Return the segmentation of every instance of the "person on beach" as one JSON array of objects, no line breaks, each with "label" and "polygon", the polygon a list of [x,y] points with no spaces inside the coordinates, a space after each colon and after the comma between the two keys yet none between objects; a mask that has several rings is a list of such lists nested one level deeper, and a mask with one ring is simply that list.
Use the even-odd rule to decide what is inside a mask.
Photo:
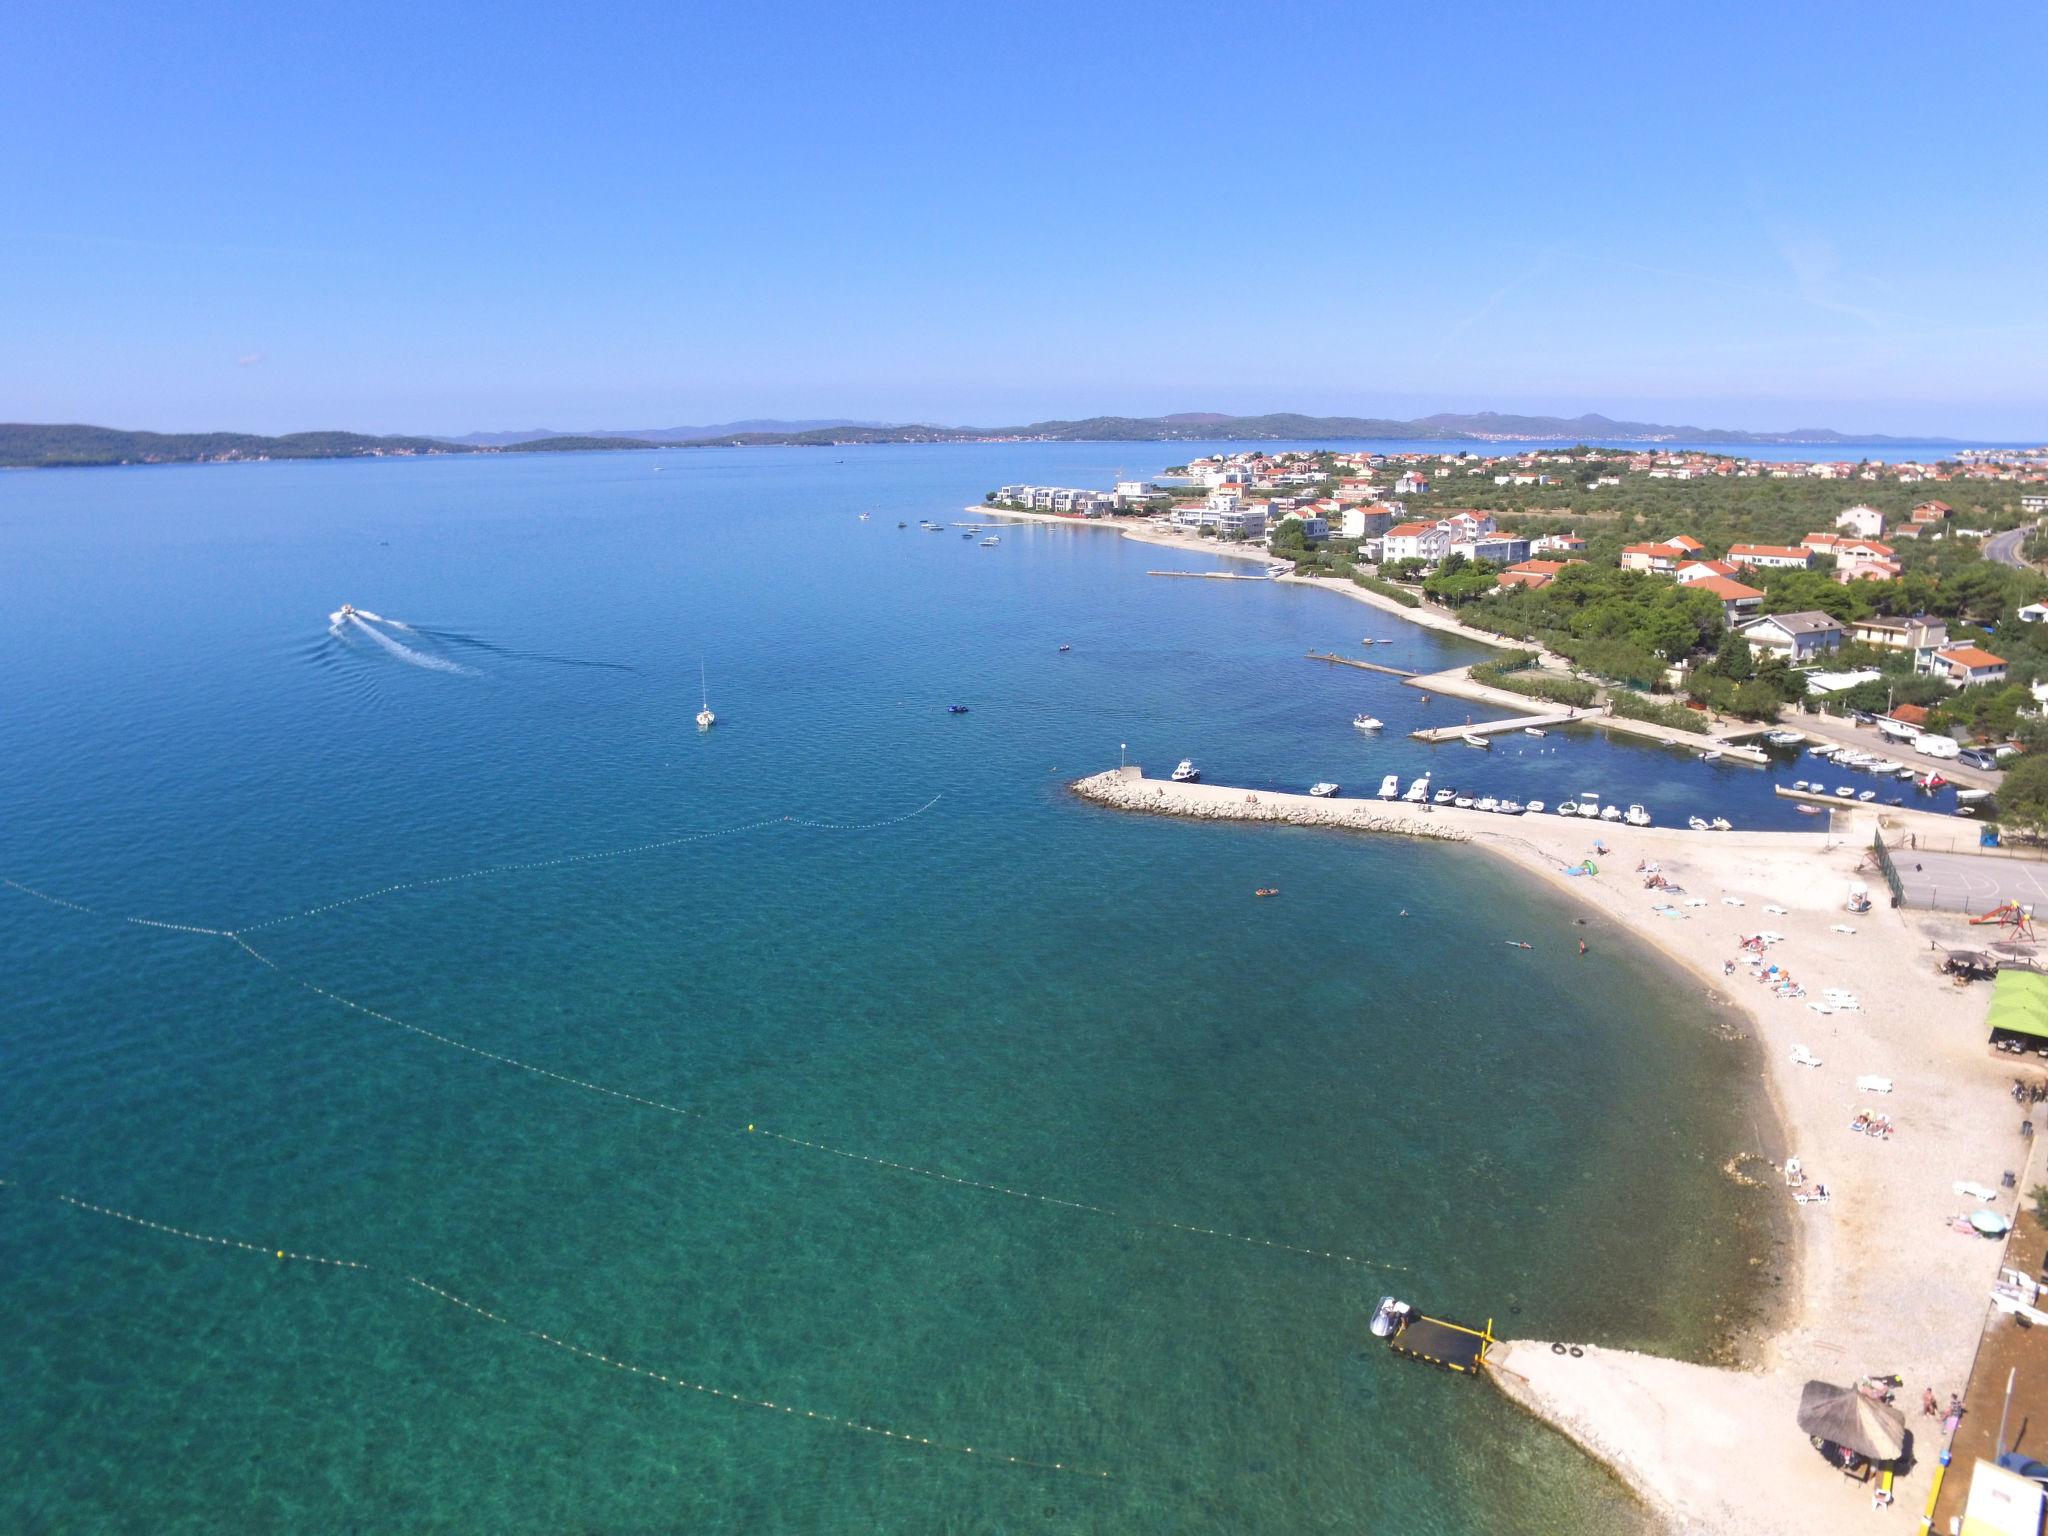
[{"label": "person on beach", "polygon": [[1922,1412],[1923,1416],[1932,1417],[1939,1417],[1939,1411],[1938,1402],[1931,1388],[1923,1388]]}]

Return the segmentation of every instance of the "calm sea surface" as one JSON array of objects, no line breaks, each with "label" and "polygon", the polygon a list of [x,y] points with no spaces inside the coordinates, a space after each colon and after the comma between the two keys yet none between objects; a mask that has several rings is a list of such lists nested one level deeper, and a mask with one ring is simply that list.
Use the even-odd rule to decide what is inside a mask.
[{"label": "calm sea surface", "polygon": [[[1479,1385],[1392,1360],[1363,1330],[1383,1290],[1510,1332],[1702,1352],[1742,1310],[1769,1234],[1720,1164],[1754,1144],[1745,1051],[1672,975],[1465,849],[1113,816],[1072,801],[1063,782],[1130,755],[1158,769],[1191,755],[1218,781],[1369,789],[1389,770],[1548,799],[1581,792],[1770,825],[1769,775],[1571,735],[1433,752],[1402,733],[1456,706],[1302,654],[1383,634],[1397,666],[1449,666],[1473,653],[1323,592],[1145,576],[1206,560],[1077,529],[1014,527],[997,548],[917,529],[1006,480],[1092,484],[1164,463],[1158,444],[673,453],[58,472],[0,477],[0,874],[90,912],[0,887],[1,1519],[6,1530],[1005,1531],[1626,1531],[1637,1518],[1607,1477]],[[58,1194],[249,1247],[203,1242],[56,1200]],[[697,733],[701,661],[721,724]],[[344,599],[389,622],[329,626]]]}]

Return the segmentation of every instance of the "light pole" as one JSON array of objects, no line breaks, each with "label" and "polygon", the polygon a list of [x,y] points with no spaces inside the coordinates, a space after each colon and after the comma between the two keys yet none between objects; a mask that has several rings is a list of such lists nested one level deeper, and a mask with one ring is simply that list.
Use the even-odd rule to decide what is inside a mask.
[{"label": "light pole", "polygon": [[1120,742],[1120,770],[1125,767],[1125,753],[1127,750],[1127,743]]}]

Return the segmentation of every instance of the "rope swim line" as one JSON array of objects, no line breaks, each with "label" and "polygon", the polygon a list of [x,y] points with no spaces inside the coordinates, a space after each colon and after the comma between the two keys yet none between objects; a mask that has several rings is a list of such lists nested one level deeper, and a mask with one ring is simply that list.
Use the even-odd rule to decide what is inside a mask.
[{"label": "rope swim line", "polygon": [[985,1463],[1101,1480],[1109,1479],[1112,1473],[1064,1462],[1039,1460],[974,1445],[912,1434],[855,1418],[749,1395],[619,1359],[501,1314],[422,1277],[360,1261],[313,1254],[182,1228],[59,1192],[35,1190],[17,1180],[0,1178],[0,1186],[59,1203],[69,1208],[186,1241],[272,1257],[274,1262],[301,1263],[369,1275],[428,1294],[464,1311],[589,1362],[680,1390],[691,1391],[735,1406],[764,1411],[930,1450],[962,1455]]},{"label": "rope swim line", "polygon": [[1390,1273],[1406,1273],[1409,1266],[1163,1217],[1142,1216],[1100,1204],[970,1177],[763,1127],[760,1123],[721,1116],[575,1076],[413,1024],[295,974],[251,944],[245,935],[400,892],[512,872],[522,872],[627,856],[781,824],[837,831],[869,831],[900,824],[925,813],[943,797],[937,796],[899,817],[861,824],[818,823],[784,815],[725,829],[592,853],[486,867],[468,872],[399,883],[236,929],[219,929],[109,913],[0,876],[0,884],[63,909],[142,927],[224,939],[287,982],[336,1005],[456,1051],[576,1089],[665,1114],[698,1121],[728,1134],[743,1135],[933,1182],[1100,1217],[1135,1227],[1148,1227],[1222,1240],[1248,1247]]}]

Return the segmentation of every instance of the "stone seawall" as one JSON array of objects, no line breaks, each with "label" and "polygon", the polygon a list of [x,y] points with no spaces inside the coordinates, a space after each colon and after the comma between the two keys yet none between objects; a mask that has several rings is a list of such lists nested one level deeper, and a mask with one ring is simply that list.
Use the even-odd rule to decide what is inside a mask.
[{"label": "stone seawall", "polygon": [[1321,799],[1299,794],[1250,791],[1238,788],[1147,779],[1136,765],[1077,779],[1069,787],[1079,797],[1119,810],[1208,820],[1259,822],[1396,834],[1463,842],[1471,840],[1471,834],[1456,824],[1459,819],[1400,802],[1351,799]]}]

